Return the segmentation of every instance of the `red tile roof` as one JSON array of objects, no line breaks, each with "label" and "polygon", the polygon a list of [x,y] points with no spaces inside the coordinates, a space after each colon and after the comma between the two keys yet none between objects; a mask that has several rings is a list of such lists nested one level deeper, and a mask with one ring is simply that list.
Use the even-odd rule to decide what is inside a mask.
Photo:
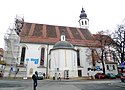
[{"label": "red tile roof", "polygon": [[93,34],[93,35],[97,41],[101,41],[102,43],[102,45],[109,45],[114,42],[112,38],[107,35],[95,34]]},{"label": "red tile roof", "polygon": [[24,25],[24,26],[20,34],[22,44],[23,42],[30,43],[41,43],[54,44],[59,41],[60,41],[60,36],[62,32],[63,31],[64,31],[66,36],[66,40],[73,44],[74,45],[89,46],[97,46],[98,43],[97,42],[94,38],[94,37],[90,32],[88,29],[84,29],[80,28],[72,27],[59,26],[53,25],[42,24],[32,23],[25,22]]}]

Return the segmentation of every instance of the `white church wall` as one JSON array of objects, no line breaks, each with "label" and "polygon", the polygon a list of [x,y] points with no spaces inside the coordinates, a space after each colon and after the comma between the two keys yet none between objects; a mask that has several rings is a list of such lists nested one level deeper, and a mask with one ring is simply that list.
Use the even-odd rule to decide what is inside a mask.
[{"label": "white church wall", "polygon": [[[80,66],[81,66],[81,68],[78,68],[79,70],[82,70],[82,76],[87,76],[88,68],[92,67],[92,64],[91,64],[91,58],[90,57],[88,57],[88,54],[92,55],[91,54],[88,47],[79,47],[79,46],[77,46],[75,47],[76,50],[78,49],[79,50],[79,54],[80,54]],[[89,52],[89,53],[88,53]]]},{"label": "white church wall", "polygon": [[45,53],[44,62],[44,66],[47,67],[47,63],[49,60],[49,53],[50,51],[53,47],[53,45],[45,45]]},{"label": "white church wall", "polygon": [[[44,73],[48,72],[48,75],[51,75],[51,77],[55,75],[55,72],[57,72],[57,68],[59,68],[59,73],[60,71],[63,76],[64,74],[64,70],[69,70],[69,76],[72,77],[77,76],[78,78],[78,70],[81,70],[82,72],[82,76],[87,76],[87,72],[88,68],[91,68],[92,66],[93,65],[89,62],[91,62],[91,58],[88,58],[87,54],[89,54],[86,52],[89,52],[90,55],[90,53],[88,49],[90,48],[84,47],[78,47],[80,46],[75,47],[76,50],[79,49],[80,57],[80,64],[81,68],[78,68],[77,65],[77,55],[76,51],[72,50],[66,50],[62,49],[58,50],[51,51],[52,52],[54,52],[49,55],[51,49],[53,48],[53,45],[41,44],[33,44],[25,43],[21,43],[22,45],[21,47],[25,46],[26,48],[25,60],[25,64],[29,63],[28,64],[27,73],[28,76],[32,76],[30,75],[31,69],[32,67],[34,73],[37,69],[38,72],[46,72]],[[39,67],[40,65],[40,58],[41,48],[44,47],[45,49],[44,66],[45,68],[41,68]],[[48,65],[49,66],[49,60],[51,60],[51,68],[48,67],[48,71],[46,71],[46,68]],[[47,61],[48,63],[48,64],[47,66]],[[34,61],[35,60],[37,61]]]},{"label": "white church wall", "polygon": [[83,47],[82,50],[82,54],[81,52],[82,56],[83,66],[83,76],[87,76],[88,68],[92,66],[92,64],[90,62],[92,61],[90,57],[89,59],[86,52],[88,49],[87,47]]},{"label": "white church wall", "polygon": [[73,77],[74,74],[74,77],[77,77],[77,63],[76,54],[74,50],[59,49],[57,50],[52,50],[51,53],[51,62],[50,75],[51,77],[55,75],[55,73],[56,73],[60,72],[62,76],[63,78],[64,76],[64,70],[69,70],[69,77]]},{"label": "white church wall", "polygon": [[32,68],[33,70],[33,74],[35,71],[42,72],[46,73],[46,68],[39,68],[40,64],[40,60],[41,48],[45,48],[44,61],[44,67],[48,66],[47,65],[48,54],[50,49],[53,48],[53,45],[39,44],[33,44],[25,43],[21,43],[20,48],[21,46],[20,51],[20,56],[21,58],[22,47],[26,47],[25,57],[24,64],[27,65],[27,76],[30,77],[31,77],[31,72],[30,74],[31,70]]}]

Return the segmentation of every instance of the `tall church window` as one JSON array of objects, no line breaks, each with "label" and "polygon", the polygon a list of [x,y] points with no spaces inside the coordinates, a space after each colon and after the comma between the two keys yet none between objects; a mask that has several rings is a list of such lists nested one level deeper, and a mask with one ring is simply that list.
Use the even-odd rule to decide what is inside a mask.
[{"label": "tall church window", "polygon": [[77,66],[80,66],[80,57],[79,50],[77,50]]},{"label": "tall church window", "polygon": [[41,48],[41,52],[40,61],[40,65],[44,65],[44,60],[45,48]]},{"label": "tall church window", "polygon": [[22,47],[21,58],[20,64],[23,65],[24,65],[24,61],[25,57],[26,47]]}]

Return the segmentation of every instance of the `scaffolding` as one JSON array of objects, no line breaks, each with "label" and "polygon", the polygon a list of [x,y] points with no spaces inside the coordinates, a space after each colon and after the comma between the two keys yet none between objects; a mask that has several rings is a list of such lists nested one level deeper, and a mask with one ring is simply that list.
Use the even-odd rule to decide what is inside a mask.
[{"label": "scaffolding", "polygon": [[5,45],[4,50],[4,56],[3,56],[5,63],[11,65],[15,65],[19,64],[19,49],[20,39],[19,34],[21,31],[23,26],[24,20],[24,18],[22,17],[16,16],[15,21],[12,27],[8,29],[4,36]]}]

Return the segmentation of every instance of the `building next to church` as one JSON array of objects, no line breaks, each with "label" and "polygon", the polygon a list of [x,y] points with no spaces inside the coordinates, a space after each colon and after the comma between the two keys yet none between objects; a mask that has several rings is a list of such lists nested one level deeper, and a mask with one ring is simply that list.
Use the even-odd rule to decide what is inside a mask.
[{"label": "building next to church", "polygon": [[[52,78],[52,77],[56,77],[60,72],[61,76],[62,77],[67,78],[82,77],[87,76],[88,68],[93,68],[93,64],[94,64],[95,67],[99,67],[99,70],[103,69],[102,68],[102,64],[98,61],[101,61],[97,58],[96,57],[97,60],[93,63],[92,58],[92,53],[90,48],[95,48],[98,52],[99,50],[99,45],[98,41],[95,40],[93,34],[88,30],[89,24],[89,18],[88,20],[87,15],[85,12],[83,8],[82,8],[80,16],[79,23],[80,27],[71,27],[63,26],[51,25],[34,23],[24,22],[21,32],[19,34],[20,39],[19,50],[18,56],[16,60],[16,66],[15,64],[14,68],[20,68],[19,74],[20,72],[20,77],[26,76],[27,77],[31,77],[34,72],[37,71],[41,73],[45,73],[46,76]],[[5,60],[8,65],[10,64],[8,61],[6,57],[5,59]],[[11,66],[13,66],[12,63]],[[6,54],[5,57],[7,56]]]}]

